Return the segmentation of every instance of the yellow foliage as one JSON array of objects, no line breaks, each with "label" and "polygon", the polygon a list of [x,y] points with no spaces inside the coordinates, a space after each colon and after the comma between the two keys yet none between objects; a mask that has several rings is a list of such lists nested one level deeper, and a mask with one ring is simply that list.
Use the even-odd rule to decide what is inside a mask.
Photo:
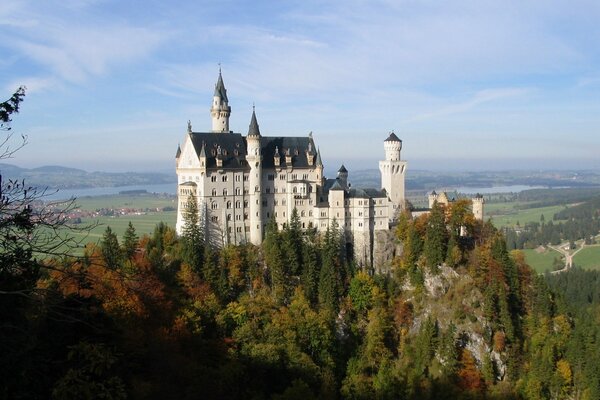
[{"label": "yellow foliage", "polygon": [[569,362],[566,360],[562,359],[557,362],[556,367],[557,371],[562,378],[565,382],[565,384],[570,384],[572,379],[572,371]]}]

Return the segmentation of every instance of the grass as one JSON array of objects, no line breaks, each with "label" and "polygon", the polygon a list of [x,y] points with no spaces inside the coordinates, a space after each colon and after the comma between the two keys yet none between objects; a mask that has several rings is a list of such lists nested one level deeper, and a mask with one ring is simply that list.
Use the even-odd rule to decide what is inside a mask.
[{"label": "grass", "polygon": [[158,196],[150,194],[143,194],[139,195],[116,195],[85,197],[77,198],[75,203],[80,209],[93,211],[102,208],[129,208],[150,209],[163,208],[168,206],[176,208],[177,204],[176,198],[173,196]]},{"label": "grass", "polygon": [[600,270],[600,246],[591,246],[589,247],[585,247],[574,256],[573,261],[576,266],[583,269],[594,270]]},{"label": "grass", "polygon": [[541,215],[544,215],[545,222],[552,221],[554,214],[564,209],[564,205],[559,205],[535,208],[520,208],[527,203],[514,202],[509,203],[497,203],[486,205],[484,206],[485,214],[485,218],[492,218],[492,221],[496,227],[512,226],[516,226],[517,222],[522,226],[529,222],[540,222]]},{"label": "grass", "polygon": [[108,225],[120,240],[131,221],[139,238],[145,234],[151,234],[158,223],[163,222],[174,228],[176,221],[176,211],[170,211],[166,212],[150,212],[144,215],[132,215],[116,217],[100,217],[96,219],[90,218],[82,219],[82,225],[97,223],[100,224],[88,232],[73,235],[77,239],[83,239],[87,237],[86,242],[97,242],[102,236]]},{"label": "grass", "polygon": [[562,263],[561,265],[564,265],[564,261],[561,254],[551,249],[547,249],[543,252],[539,253],[533,249],[526,249],[522,251],[529,266],[533,268],[537,273],[544,273],[552,270],[555,258],[560,258]]}]

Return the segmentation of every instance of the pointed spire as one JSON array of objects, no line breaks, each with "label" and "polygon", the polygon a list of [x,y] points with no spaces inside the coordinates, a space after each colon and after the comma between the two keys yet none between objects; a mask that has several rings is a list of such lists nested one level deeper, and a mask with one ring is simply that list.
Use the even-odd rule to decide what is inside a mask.
[{"label": "pointed spire", "polygon": [[346,173],[348,172],[345,166],[342,164],[338,171],[340,173]]},{"label": "pointed spire", "polygon": [[248,136],[260,136],[260,131],[255,112],[255,108],[253,104],[253,111],[250,124],[249,127]]},{"label": "pointed spire", "polygon": [[202,158],[206,158],[206,155],[205,144],[203,141],[202,146],[202,147],[200,151],[199,157]]},{"label": "pointed spire", "polygon": [[322,160],[321,158],[320,147],[317,152],[316,165],[317,166],[323,166]]},{"label": "pointed spire", "polygon": [[179,145],[178,143],[178,146],[176,154],[176,159],[178,159],[180,157],[181,153],[180,143]]},{"label": "pointed spire", "polygon": [[228,100],[225,87],[223,82],[221,70],[221,68],[219,65],[219,75],[218,80],[215,86],[215,89],[214,96],[219,97],[221,98],[222,102],[228,102]]}]

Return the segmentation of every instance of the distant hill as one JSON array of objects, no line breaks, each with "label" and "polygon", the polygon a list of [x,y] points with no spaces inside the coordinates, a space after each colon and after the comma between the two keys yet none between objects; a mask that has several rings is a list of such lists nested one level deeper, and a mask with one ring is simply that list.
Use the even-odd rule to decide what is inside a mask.
[{"label": "distant hill", "polygon": [[24,180],[28,186],[56,189],[72,189],[102,187],[115,187],[137,185],[167,184],[176,182],[176,174],[172,174],[149,172],[124,172],[120,173],[114,172],[88,172],[84,170],[59,166],[44,166],[30,169],[24,168],[9,164],[0,163],[0,173],[3,179]]}]

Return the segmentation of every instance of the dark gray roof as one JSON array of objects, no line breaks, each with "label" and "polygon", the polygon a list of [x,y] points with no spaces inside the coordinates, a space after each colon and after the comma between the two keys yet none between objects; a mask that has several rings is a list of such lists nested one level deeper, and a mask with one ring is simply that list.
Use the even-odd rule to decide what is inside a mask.
[{"label": "dark gray roof", "polygon": [[[245,169],[249,168],[245,158],[247,153],[246,138],[238,133],[202,132],[192,132],[190,136],[197,155],[201,157],[204,146],[207,162],[207,168],[217,168],[216,157],[220,156],[223,160],[223,168]],[[310,148],[314,156],[314,140],[310,137],[265,137],[261,136],[260,140],[263,157],[263,168],[274,168],[274,156],[276,147],[280,155],[280,167],[287,168],[286,157],[288,150],[292,158],[292,167],[297,168],[308,168],[317,165],[317,161],[313,160],[313,164],[308,164],[307,150]]]},{"label": "dark gray roof", "polygon": [[222,168],[235,169],[245,169],[249,168],[245,159],[246,151],[246,145],[245,138],[240,134],[235,133],[197,132],[192,132],[190,136],[197,155],[201,155],[204,146],[207,159],[206,168],[217,168],[216,158],[219,157],[223,160]]},{"label": "dark gray roof", "polygon": [[323,193],[325,193],[326,194],[329,190],[337,181],[337,179],[333,179],[329,178],[331,179],[326,179],[323,186]]},{"label": "dark gray roof", "polygon": [[384,142],[402,142],[395,134],[394,132],[391,132],[389,136]]},{"label": "dark gray roof", "polygon": [[274,156],[276,147],[280,155],[280,167],[287,167],[286,160],[286,154],[292,155],[292,166],[296,168],[306,168],[317,165],[317,162],[313,160],[313,164],[309,164],[307,156],[307,152],[310,143],[310,149],[315,149],[314,140],[310,137],[267,137],[261,136],[261,151],[263,155],[263,168],[274,168]]},{"label": "dark gray roof", "polygon": [[214,96],[220,96],[223,102],[228,102],[228,100],[225,87],[223,81],[221,73],[221,71],[219,71],[219,75],[217,83],[215,86],[215,89]]},{"label": "dark gray roof", "polygon": [[346,173],[348,172],[344,165],[342,164],[338,171],[338,172],[342,173]]},{"label": "dark gray roof", "polygon": [[329,188],[330,192],[332,190],[344,190],[344,189],[341,184],[340,184],[338,180],[335,180],[335,181],[331,187]]},{"label": "dark gray roof", "polygon": [[320,149],[318,149],[316,159],[316,163],[315,161],[316,166],[323,166],[322,160],[321,158]]},{"label": "dark gray roof", "polygon": [[254,109],[253,110],[250,124],[249,126],[248,135],[259,136],[260,136],[260,132]]},{"label": "dark gray roof", "polygon": [[376,189],[369,188],[365,189],[354,189],[354,188],[349,190],[349,197],[354,198],[383,198],[387,197],[385,191]]},{"label": "dark gray roof", "polygon": [[181,149],[179,143],[178,146],[176,153],[176,159],[180,157],[181,153]]},{"label": "dark gray roof", "polygon": [[434,189],[431,193],[431,195],[435,195],[433,196],[437,195],[436,191]]}]

